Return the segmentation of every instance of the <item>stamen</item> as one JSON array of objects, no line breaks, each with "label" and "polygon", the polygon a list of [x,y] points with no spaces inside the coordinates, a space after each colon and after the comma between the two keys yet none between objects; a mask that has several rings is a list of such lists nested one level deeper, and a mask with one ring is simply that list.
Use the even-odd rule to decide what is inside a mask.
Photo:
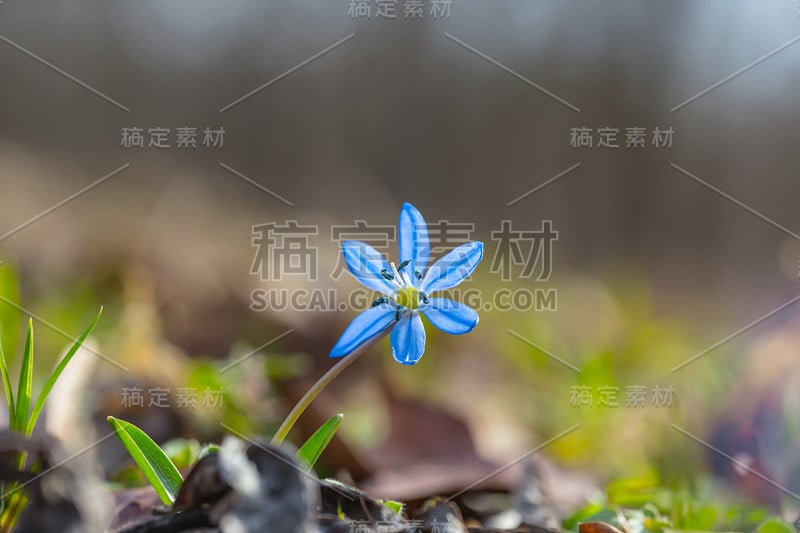
[{"label": "stamen", "polygon": [[410,265],[411,260],[405,260],[403,261],[402,261],[397,269],[400,273],[409,263]]},{"label": "stamen", "polygon": [[422,279],[422,275],[417,269],[416,271],[415,269],[414,274],[417,280],[421,280]]},{"label": "stamen", "polygon": [[384,296],[382,296],[378,298],[372,303],[371,307],[376,307],[380,305],[385,304],[389,302],[388,298]]},{"label": "stamen", "polygon": [[429,302],[428,296],[425,293],[420,291],[419,293],[419,297],[422,301],[424,304],[428,304]]},{"label": "stamen", "polygon": [[391,281],[395,279],[394,275],[390,273],[389,273],[387,269],[383,269],[380,271],[380,275],[387,280]]}]

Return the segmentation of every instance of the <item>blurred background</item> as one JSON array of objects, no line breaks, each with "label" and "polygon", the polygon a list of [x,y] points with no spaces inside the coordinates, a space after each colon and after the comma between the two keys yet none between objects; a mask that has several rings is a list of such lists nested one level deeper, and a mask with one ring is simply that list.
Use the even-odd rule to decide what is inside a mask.
[{"label": "blurred background", "polygon": [[[395,259],[395,223],[403,201],[413,202],[431,224],[454,225],[437,254],[472,238],[486,242],[486,258],[465,286],[481,312],[480,326],[466,338],[429,333],[429,346],[420,364],[406,369],[392,361],[387,340],[377,345],[320,398],[297,433],[308,432],[337,411],[346,413],[341,438],[323,461],[329,472],[344,471],[382,496],[404,498],[456,489],[553,438],[540,453],[551,461],[550,484],[565,508],[574,508],[612,480],[633,479],[631,487],[701,487],[706,477],[727,480],[734,494],[761,505],[790,507],[800,486],[797,367],[799,228],[796,218],[800,60],[800,7],[795,0],[677,1],[436,0],[387,2],[375,0],[60,2],[5,0],[0,5],[0,296],[0,320],[5,350],[18,360],[22,320],[34,315],[39,359],[51,364],[103,304],[107,310],[86,353],[48,412],[47,428],[79,446],[108,432],[104,419],[108,413],[138,422],[160,442],[176,437],[219,440],[225,424],[244,433],[269,435],[304,389],[331,364],[326,353],[368,298],[352,299],[355,282],[339,269],[338,238],[373,239],[382,252]],[[97,451],[110,478],[124,481],[124,449],[108,440]],[[447,466],[421,486],[404,483],[403,469],[433,462]],[[167,390],[168,408],[153,402],[153,389]],[[541,240],[546,220],[558,237]],[[734,468],[732,456],[752,467],[750,472]]]}]

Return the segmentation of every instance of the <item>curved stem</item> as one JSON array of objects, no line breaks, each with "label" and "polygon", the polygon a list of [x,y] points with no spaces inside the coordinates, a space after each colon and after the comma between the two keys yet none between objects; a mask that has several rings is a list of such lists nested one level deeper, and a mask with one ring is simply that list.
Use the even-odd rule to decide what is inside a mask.
[{"label": "curved stem", "polygon": [[305,394],[291,410],[278,429],[272,439],[272,444],[277,445],[282,443],[296,422],[302,414],[323,389],[345,369],[364,354],[373,344],[383,337],[389,328],[382,332],[363,344],[358,348],[340,360],[323,375]]}]

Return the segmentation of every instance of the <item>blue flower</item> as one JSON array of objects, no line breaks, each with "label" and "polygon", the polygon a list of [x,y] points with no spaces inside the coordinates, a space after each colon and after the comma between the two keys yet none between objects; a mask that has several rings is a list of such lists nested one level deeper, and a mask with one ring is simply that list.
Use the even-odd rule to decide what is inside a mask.
[{"label": "blue flower", "polygon": [[349,270],[361,284],[382,294],[369,309],[361,312],[348,326],[330,353],[330,357],[340,357],[350,353],[366,342],[391,330],[391,343],[393,356],[400,364],[415,365],[424,353],[426,337],[421,315],[437,328],[447,333],[458,335],[470,332],[476,327],[479,319],[477,312],[468,306],[450,299],[430,296],[434,292],[449,289],[458,285],[472,273],[483,257],[483,243],[474,241],[458,246],[426,269],[430,254],[430,244],[424,218],[413,205],[405,202],[400,214],[398,230],[400,264],[388,264],[374,247],[359,241],[346,241],[342,243],[343,256]]}]

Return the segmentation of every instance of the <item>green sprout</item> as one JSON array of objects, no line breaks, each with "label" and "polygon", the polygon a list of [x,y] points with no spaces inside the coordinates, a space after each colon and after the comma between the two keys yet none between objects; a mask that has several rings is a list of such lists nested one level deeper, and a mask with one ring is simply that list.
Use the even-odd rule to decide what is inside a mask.
[{"label": "green sprout", "polygon": [[[31,436],[48,397],[53,388],[67,366],[96,326],[102,315],[102,306],[94,319],[52,371],[31,408],[34,361],[34,341],[33,320],[29,319],[26,338],[15,396],[6,356],[3,349],[3,341],[0,337],[0,370],[8,408],[9,428],[11,432],[27,437]],[[0,530],[9,531],[15,526],[28,500],[17,482],[3,484],[0,499]],[[16,458],[16,467],[20,472],[26,468],[27,454],[21,451]],[[35,473],[41,465],[31,465],[31,471]]]}]

